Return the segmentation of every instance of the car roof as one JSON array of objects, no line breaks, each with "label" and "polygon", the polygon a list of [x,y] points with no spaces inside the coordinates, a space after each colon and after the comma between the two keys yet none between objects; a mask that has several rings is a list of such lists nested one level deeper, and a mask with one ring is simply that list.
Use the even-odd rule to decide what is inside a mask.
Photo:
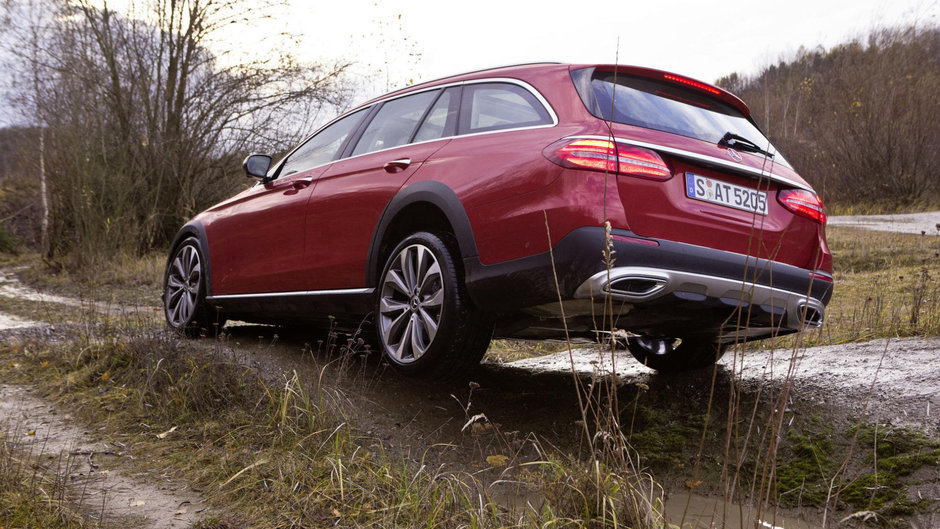
[{"label": "car roof", "polygon": [[491,77],[519,77],[523,79],[529,74],[559,69],[570,70],[593,68],[603,71],[613,71],[655,79],[668,79],[709,92],[713,96],[737,109],[746,116],[750,116],[750,110],[742,100],[733,94],[710,83],[698,80],[681,74],[639,66],[606,64],[577,64],[553,62],[537,62],[508,65],[471,71],[423,82],[398,89],[374,98],[355,107],[355,110],[388,98],[441,85]]}]

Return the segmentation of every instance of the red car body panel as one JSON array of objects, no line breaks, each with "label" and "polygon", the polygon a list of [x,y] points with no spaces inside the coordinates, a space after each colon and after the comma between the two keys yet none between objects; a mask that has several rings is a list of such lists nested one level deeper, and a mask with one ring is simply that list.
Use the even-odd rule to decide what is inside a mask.
[{"label": "red car body panel", "polygon": [[[452,140],[446,139],[399,147],[358,156],[338,164],[333,164],[320,178],[309,205],[306,220],[306,240],[304,258],[304,278],[296,284],[298,290],[337,289],[362,287],[366,276],[366,265],[371,241],[370,237],[386,205],[412,176],[422,168],[428,158]],[[410,158],[410,164],[402,170],[386,171],[385,163]]]},{"label": "red car body panel", "polygon": [[[217,294],[238,294],[297,290],[297,285],[303,282],[306,274],[303,262],[306,218],[308,214],[308,202],[316,187],[316,178],[329,167],[323,166],[288,176],[265,185],[253,186],[231,199],[216,206],[196,218],[203,223],[210,242],[209,248],[212,267],[212,291]],[[305,179],[313,179],[308,185]]]}]

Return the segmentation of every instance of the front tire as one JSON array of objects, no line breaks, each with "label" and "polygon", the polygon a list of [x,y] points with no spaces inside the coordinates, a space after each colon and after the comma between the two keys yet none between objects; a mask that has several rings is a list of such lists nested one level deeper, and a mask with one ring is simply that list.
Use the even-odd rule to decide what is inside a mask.
[{"label": "front tire", "polygon": [[206,274],[205,261],[199,248],[198,240],[191,236],[178,245],[165,270],[163,297],[164,312],[169,326],[177,332],[192,337],[206,332],[213,323],[222,325],[218,320],[216,311],[209,306],[205,300],[206,294]]},{"label": "front tire", "polygon": [[459,260],[454,260],[456,244],[448,234],[437,235],[420,231],[407,237],[392,251],[379,279],[376,295],[376,325],[379,343],[385,357],[396,370],[406,375],[424,376],[430,378],[453,379],[469,373],[479,362],[488,346],[494,325],[472,304],[458,269]]},{"label": "front tire", "polygon": [[627,339],[627,348],[637,360],[648,367],[661,372],[676,372],[704,368],[714,365],[723,355],[728,345],[718,343],[711,337],[677,338],[634,336]]}]

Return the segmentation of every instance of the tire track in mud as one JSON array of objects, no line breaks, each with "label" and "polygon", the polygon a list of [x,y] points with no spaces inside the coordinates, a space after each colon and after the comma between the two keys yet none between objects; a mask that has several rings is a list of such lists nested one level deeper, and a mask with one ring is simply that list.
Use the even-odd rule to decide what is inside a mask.
[{"label": "tire track in mud", "polygon": [[96,440],[83,428],[73,422],[69,416],[58,413],[55,407],[19,386],[0,385],[0,433],[4,433],[2,441],[11,445],[17,457],[34,462],[50,462],[47,468],[38,470],[58,474],[67,485],[67,494],[89,518],[126,527],[135,526],[153,529],[182,529],[197,521],[206,509],[200,495],[166,477],[152,474],[132,476],[120,468],[122,461],[134,456],[129,448],[116,442],[108,443]]}]

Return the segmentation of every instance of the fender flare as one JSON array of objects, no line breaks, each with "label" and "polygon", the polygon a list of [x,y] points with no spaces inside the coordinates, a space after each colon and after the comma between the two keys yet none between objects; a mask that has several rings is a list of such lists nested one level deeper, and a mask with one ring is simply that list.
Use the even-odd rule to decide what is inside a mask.
[{"label": "fender flare", "polygon": [[400,190],[385,207],[373,233],[367,259],[366,276],[366,287],[374,287],[379,269],[385,263],[379,263],[379,249],[391,223],[402,210],[411,205],[418,203],[428,203],[438,208],[444,215],[453,229],[459,247],[461,259],[477,258],[478,253],[470,222],[462,203],[450,187],[440,182],[427,180],[415,183]]},{"label": "fender flare", "polygon": [[198,240],[199,249],[204,261],[204,275],[206,279],[206,296],[212,296],[212,287],[210,257],[207,237],[205,228],[202,222],[198,220],[191,220],[184,225],[176,234],[170,247],[165,268],[163,283],[163,293],[161,293],[161,300],[166,290],[166,270],[168,270],[174,254],[179,245],[187,238],[194,237]]}]

